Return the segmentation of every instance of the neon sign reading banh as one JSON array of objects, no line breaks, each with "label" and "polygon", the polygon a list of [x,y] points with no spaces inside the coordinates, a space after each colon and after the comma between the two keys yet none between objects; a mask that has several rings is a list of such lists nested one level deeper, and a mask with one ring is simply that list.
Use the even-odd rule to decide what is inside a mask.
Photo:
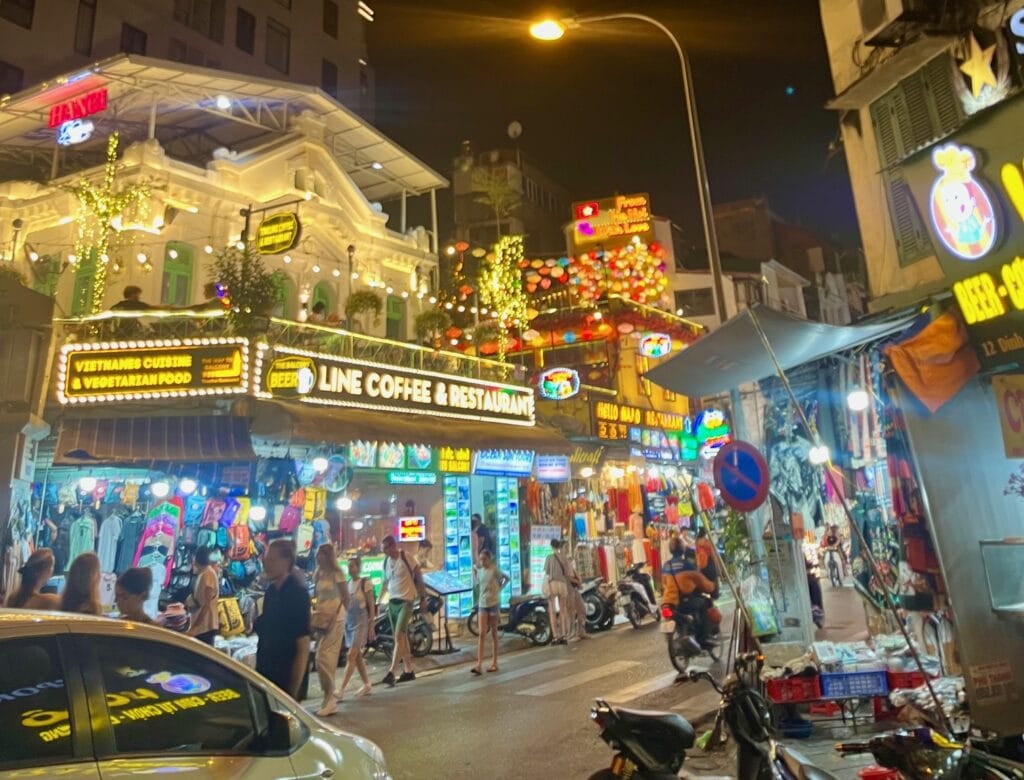
[{"label": "neon sign reading banh", "polygon": [[985,256],[993,247],[996,237],[995,211],[987,193],[973,175],[976,164],[975,155],[969,148],[948,144],[935,149],[932,156],[933,163],[940,174],[932,188],[930,198],[930,215],[935,232],[947,249],[961,259],[973,261]]}]

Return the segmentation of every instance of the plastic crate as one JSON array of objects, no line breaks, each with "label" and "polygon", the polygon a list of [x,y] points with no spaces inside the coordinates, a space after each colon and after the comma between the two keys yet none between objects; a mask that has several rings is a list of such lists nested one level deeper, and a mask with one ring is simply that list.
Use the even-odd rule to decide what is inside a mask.
[{"label": "plastic crate", "polygon": [[888,671],[886,674],[888,687],[890,691],[900,689],[915,689],[925,684],[926,679],[925,675],[918,671],[906,672],[898,672]]},{"label": "plastic crate", "polygon": [[886,671],[868,671],[866,672],[834,673],[821,674],[820,678],[823,698],[832,699],[865,698],[888,695],[887,675]]},{"label": "plastic crate", "polygon": [[766,697],[774,703],[792,703],[813,701],[821,698],[821,688],[818,676],[795,676],[791,677],[765,681]]}]

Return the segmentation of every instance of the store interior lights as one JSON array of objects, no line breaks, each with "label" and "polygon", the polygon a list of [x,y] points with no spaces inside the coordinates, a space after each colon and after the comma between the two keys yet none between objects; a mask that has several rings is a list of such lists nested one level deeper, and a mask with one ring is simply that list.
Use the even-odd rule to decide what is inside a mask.
[{"label": "store interior lights", "polygon": [[824,445],[817,445],[810,448],[808,454],[808,460],[813,465],[823,465],[828,462],[830,455],[828,447]]},{"label": "store interior lights", "polygon": [[150,492],[155,498],[162,499],[166,497],[170,492],[170,484],[164,480],[161,480],[150,483]]},{"label": "store interior lights", "polygon": [[609,467],[609,475],[614,479],[620,479],[624,477],[626,472],[623,468],[619,467]]},{"label": "store interior lights", "polygon": [[852,411],[857,412],[862,412],[868,408],[870,401],[870,397],[867,391],[861,388],[855,388],[848,393],[847,401],[848,408]]},{"label": "store interior lights", "polygon": [[354,531],[361,531],[364,527],[364,522],[361,520],[354,520],[351,525]]},{"label": "store interior lights", "polygon": [[192,495],[197,490],[198,486],[196,480],[186,477],[180,480],[178,484],[178,492],[185,496]]},{"label": "store interior lights", "polygon": [[223,95],[218,95],[215,102],[216,106],[219,110],[226,111],[230,109],[232,104],[231,100],[228,96],[221,94]]},{"label": "store interior lights", "polygon": [[249,519],[258,523],[262,522],[266,519],[267,511],[266,507],[260,504],[254,504],[250,507],[249,514]]},{"label": "store interior lights", "polygon": [[340,511],[347,511],[351,509],[353,504],[352,499],[346,495],[338,498],[336,504],[337,509]]},{"label": "store interior lights", "polygon": [[78,489],[84,493],[92,493],[95,489],[97,485],[97,479],[92,476],[83,476],[78,481]]},{"label": "store interior lights", "polygon": [[594,470],[591,466],[586,466],[581,469],[579,473],[581,478],[586,479],[592,478],[594,474]]},{"label": "store interior lights", "polygon": [[311,465],[318,474],[322,474],[328,470],[329,462],[327,458],[321,455],[313,458]]}]

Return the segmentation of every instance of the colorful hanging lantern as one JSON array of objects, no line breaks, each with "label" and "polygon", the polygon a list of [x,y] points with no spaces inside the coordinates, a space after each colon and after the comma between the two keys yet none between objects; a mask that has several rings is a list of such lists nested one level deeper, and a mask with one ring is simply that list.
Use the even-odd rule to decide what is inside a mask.
[{"label": "colorful hanging lantern", "polygon": [[543,398],[551,400],[564,400],[576,395],[580,388],[580,381],[578,372],[574,369],[563,367],[556,367],[545,370],[538,375],[538,394]]},{"label": "colorful hanging lantern", "polygon": [[654,358],[659,358],[669,354],[672,348],[672,342],[671,338],[668,334],[656,332],[646,334],[641,337],[639,347],[640,354],[645,357]]}]

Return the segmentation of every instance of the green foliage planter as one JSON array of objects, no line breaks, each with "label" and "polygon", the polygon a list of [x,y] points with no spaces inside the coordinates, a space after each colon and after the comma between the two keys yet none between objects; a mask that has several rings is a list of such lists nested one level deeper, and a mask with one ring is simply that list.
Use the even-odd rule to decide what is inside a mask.
[{"label": "green foliage planter", "polygon": [[209,281],[222,285],[230,302],[230,307],[228,316],[234,331],[241,334],[254,334],[266,329],[269,315],[278,299],[279,287],[283,281],[280,276],[267,270],[260,255],[248,247],[242,250],[232,246],[218,253],[210,270]]},{"label": "green foliage planter", "polygon": [[415,331],[417,338],[420,342],[432,342],[440,338],[451,325],[452,320],[449,314],[443,310],[433,309],[422,312],[416,316],[414,323]]},{"label": "green foliage planter", "polygon": [[[383,309],[383,298],[375,292],[365,290],[351,293],[345,304],[345,315],[350,325],[356,317],[372,313],[374,325],[379,323],[381,313]],[[364,320],[361,324],[364,333],[369,331],[369,323]]]}]

